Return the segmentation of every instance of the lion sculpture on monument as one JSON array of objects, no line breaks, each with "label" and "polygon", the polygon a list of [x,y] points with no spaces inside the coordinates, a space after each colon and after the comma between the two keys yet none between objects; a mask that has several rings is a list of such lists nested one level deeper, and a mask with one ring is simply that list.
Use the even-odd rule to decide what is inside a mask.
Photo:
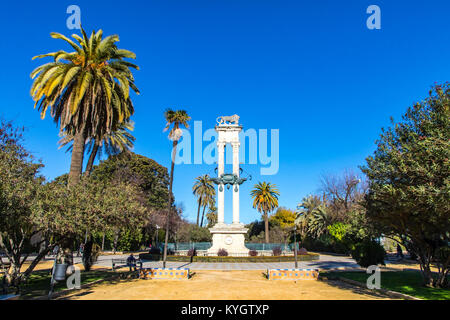
[{"label": "lion sculpture on monument", "polygon": [[236,125],[238,124],[239,120],[240,117],[236,114],[235,114],[231,116],[222,116],[217,118],[217,120],[216,120],[219,125],[228,124],[232,124],[232,123]]}]

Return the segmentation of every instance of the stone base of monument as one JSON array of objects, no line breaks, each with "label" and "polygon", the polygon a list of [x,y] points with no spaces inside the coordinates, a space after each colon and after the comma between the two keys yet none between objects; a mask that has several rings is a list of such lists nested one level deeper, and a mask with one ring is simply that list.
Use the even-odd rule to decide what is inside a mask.
[{"label": "stone base of monument", "polygon": [[240,223],[227,224],[221,223],[223,224],[217,223],[215,226],[209,229],[212,235],[212,246],[208,249],[207,254],[209,256],[217,256],[219,249],[225,249],[229,256],[248,256],[249,249],[245,247],[245,234],[247,233],[248,229],[244,227],[244,225]]}]

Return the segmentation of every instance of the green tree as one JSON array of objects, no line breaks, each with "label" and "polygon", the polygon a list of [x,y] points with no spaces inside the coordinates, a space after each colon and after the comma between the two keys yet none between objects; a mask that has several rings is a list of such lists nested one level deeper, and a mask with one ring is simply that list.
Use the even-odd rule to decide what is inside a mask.
[{"label": "green tree", "polygon": [[278,207],[278,197],[280,194],[278,190],[275,185],[270,183],[264,182],[260,182],[254,186],[253,190],[251,190],[251,196],[253,199],[253,208],[256,208],[258,212],[262,213],[265,224],[265,239],[266,243],[269,243],[269,227],[268,214]]},{"label": "green tree", "polygon": [[169,183],[169,176],[167,168],[161,165],[152,159],[132,152],[124,152],[110,156],[99,164],[95,166],[90,177],[106,182],[121,182],[134,184],[143,192],[144,196],[142,200],[144,205],[154,210],[166,208],[169,197],[168,189]]},{"label": "green tree", "polygon": [[43,118],[50,107],[55,122],[59,123],[60,131],[74,136],[70,171],[69,176],[69,186],[78,183],[82,172],[83,159],[86,139],[90,137],[101,137],[117,129],[120,124],[128,120],[134,111],[133,105],[130,97],[130,88],[139,94],[134,82],[134,78],[130,68],[139,69],[136,65],[124,60],[128,58],[135,59],[135,54],[127,50],[117,48],[116,44],[119,40],[119,36],[115,35],[102,38],[103,34],[102,30],[92,33],[90,37],[81,29],[82,37],[76,34],[72,35],[76,42],[59,33],[51,33],[52,38],[65,40],[75,51],[71,52],[60,50],[56,52],[36,56],[32,59],[48,57],[52,57],[54,61],[40,66],[31,73],[31,77],[34,81],[30,93]]},{"label": "green tree", "polygon": [[[214,204],[215,189],[213,183],[210,179],[209,175],[205,174],[196,178],[196,181],[193,187],[193,193],[198,199],[197,225],[203,226],[203,220],[206,207]],[[201,218],[201,222],[199,225],[200,219],[200,210],[203,206],[203,213]]]},{"label": "green tree", "polygon": [[[281,234],[283,238],[283,242],[286,244],[289,239],[289,235],[292,234],[293,229],[296,216],[294,211],[284,207],[279,207],[275,213],[270,216],[269,221],[270,226],[274,225],[279,227]],[[271,237],[271,238],[273,242],[273,237]]]},{"label": "green tree", "polygon": [[178,142],[182,135],[181,127],[183,126],[189,129],[189,125],[188,123],[191,118],[190,118],[185,110],[179,110],[175,111],[171,109],[167,109],[164,114],[166,121],[166,125],[163,131],[166,131],[170,129],[169,134],[169,138],[173,143],[171,155],[171,167],[169,185],[169,197],[167,209],[167,216],[166,227],[165,242],[163,258],[163,267],[165,268],[166,264],[169,229],[170,220],[173,203],[172,194],[172,190],[174,173],[174,169],[177,146]]},{"label": "green tree", "polygon": [[279,225],[283,228],[293,228],[296,216],[296,215],[293,210],[283,207],[279,207],[275,213],[269,217],[269,222],[274,222]]},{"label": "green tree", "polygon": [[[26,247],[32,247],[31,238],[41,236],[42,229],[38,228],[33,215],[32,204],[40,186],[44,180],[39,174],[39,171],[43,165],[35,160],[31,154],[22,146],[23,134],[23,128],[15,128],[10,122],[6,122],[2,120],[0,124],[0,247],[12,265],[8,270],[6,277],[7,282],[11,285],[18,284],[23,276],[20,270],[28,255],[26,251]],[[47,247],[35,258],[39,261],[51,248]],[[32,263],[23,274],[29,274],[34,267],[35,263]],[[39,241],[39,246],[43,241]]]},{"label": "green tree", "polygon": [[295,224],[298,226],[302,240],[309,236],[310,236],[316,239],[318,238],[327,231],[327,226],[332,222],[328,213],[326,204],[317,196],[310,195],[302,199],[302,203],[297,206]]},{"label": "green tree", "polygon": [[[369,180],[369,191],[364,199],[368,217],[380,226],[385,234],[397,236],[401,239],[404,246],[418,257],[425,285],[444,287],[448,285],[447,277],[450,264],[449,244],[450,238],[450,208],[448,200],[450,196],[450,83],[436,85],[430,92],[429,97],[409,108],[403,117],[403,121],[398,123],[392,122],[392,126],[382,132],[373,155],[366,158],[367,164],[361,168]],[[438,276],[434,279],[430,266],[433,260],[437,261]]]},{"label": "green tree", "polygon": [[[14,129],[11,124],[2,123],[0,129],[0,246],[12,264],[7,273],[7,280],[10,284],[18,285],[29,276],[39,261],[57,244],[61,246],[70,247],[68,243],[75,237],[83,235],[87,228],[93,232],[107,232],[120,227],[140,227],[148,220],[149,212],[140,201],[142,194],[139,189],[128,183],[119,182],[115,183],[107,183],[94,179],[85,178],[71,188],[67,187],[67,176],[56,179],[52,182],[44,184],[44,179],[38,174],[42,164],[34,160],[27,150],[21,144],[22,134],[20,130]],[[36,256],[33,256],[31,264],[22,272],[21,267],[32,251],[37,249],[42,244],[44,245]]]}]

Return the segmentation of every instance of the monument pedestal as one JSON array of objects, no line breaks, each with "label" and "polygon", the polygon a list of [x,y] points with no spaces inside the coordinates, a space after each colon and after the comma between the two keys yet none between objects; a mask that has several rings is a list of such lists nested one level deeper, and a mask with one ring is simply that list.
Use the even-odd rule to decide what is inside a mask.
[{"label": "monument pedestal", "polygon": [[216,256],[220,249],[225,249],[228,253],[229,256],[248,256],[249,249],[245,247],[245,234],[247,233],[248,229],[244,227],[244,225],[240,223],[227,224],[221,223],[217,223],[215,226],[209,229],[212,235],[212,247],[208,249],[207,254]]}]

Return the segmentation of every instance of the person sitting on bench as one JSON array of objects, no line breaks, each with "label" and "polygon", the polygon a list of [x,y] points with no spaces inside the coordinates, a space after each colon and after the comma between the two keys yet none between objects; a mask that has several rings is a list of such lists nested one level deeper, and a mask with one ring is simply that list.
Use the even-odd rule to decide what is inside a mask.
[{"label": "person sitting on bench", "polygon": [[133,267],[135,272],[136,270],[136,259],[132,253],[127,259],[127,265],[129,266],[130,270],[131,271],[132,271],[132,267]]}]

